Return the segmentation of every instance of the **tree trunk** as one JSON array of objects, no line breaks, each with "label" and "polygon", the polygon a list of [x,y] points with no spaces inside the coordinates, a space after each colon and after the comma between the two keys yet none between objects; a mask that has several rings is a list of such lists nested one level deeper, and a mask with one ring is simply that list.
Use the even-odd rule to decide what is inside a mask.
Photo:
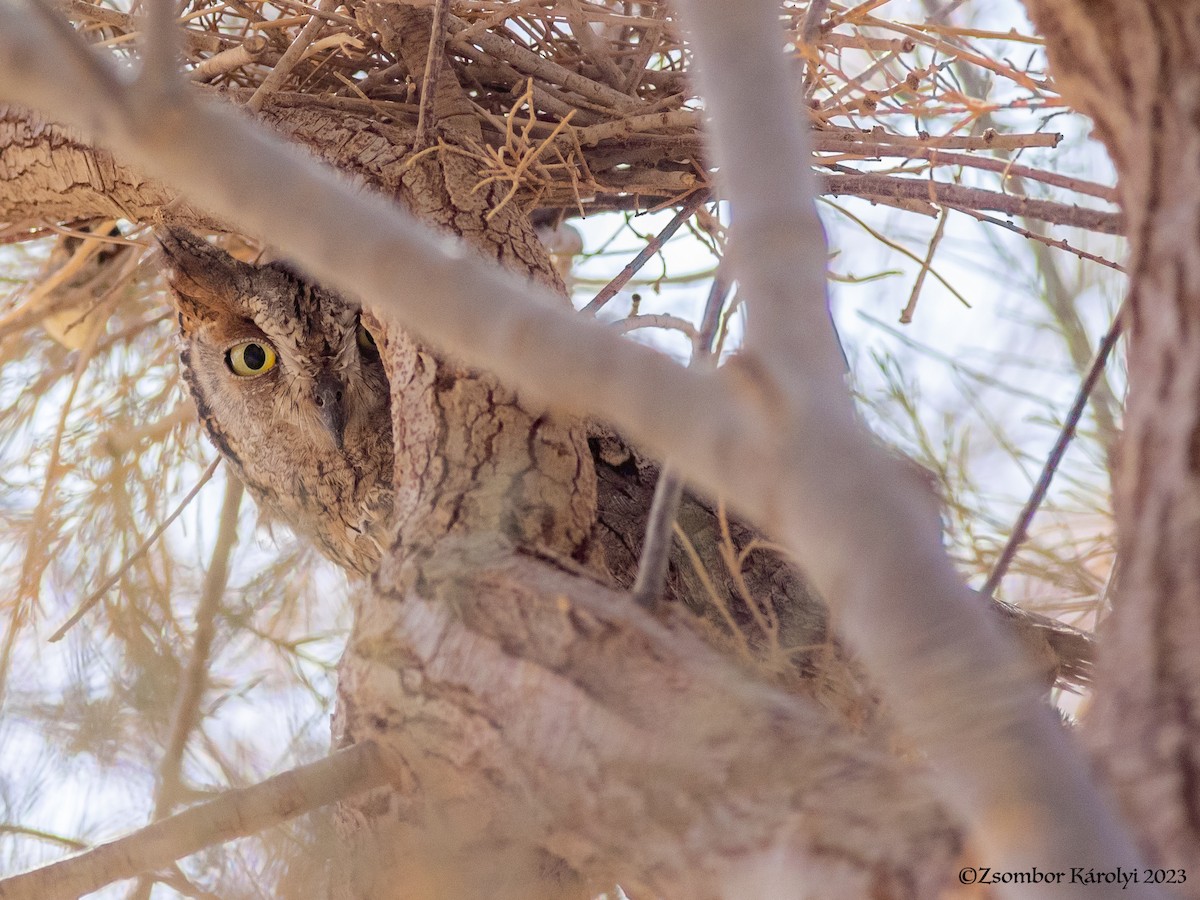
[{"label": "tree trunk", "polygon": [[[1030,15],[1046,38],[1057,85],[1072,103],[1091,116],[1116,165],[1122,202],[1128,222],[1130,286],[1126,309],[1130,389],[1119,461],[1116,497],[1122,566],[1121,582],[1101,646],[1094,710],[1088,721],[1097,763],[1117,790],[1125,810],[1140,827],[1145,848],[1160,864],[1200,871],[1200,552],[1200,258],[1200,92],[1200,3],[1027,0]],[[1190,879],[1187,892],[1200,895]]]},{"label": "tree trunk", "polygon": [[[409,335],[390,331],[381,342],[391,386],[396,455],[396,540],[357,616],[340,672],[334,743],[341,746],[372,738],[394,753],[398,786],[341,804],[350,854],[340,895],[365,900],[420,893],[433,883],[452,896],[592,895],[615,882],[668,896],[714,896],[735,873],[739,859],[767,858],[781,841],[817,870],[838,871],[845,894],[917,895],[932,888],[957,844],[956,833],[931,802],[891,781],[898,772],[881,757],[857,775],[845,766],[868,751],[816,710],[767,726],[722,686],[690,674],[709,651],[685,638],[691,660],[680,659],[680,649],[651,647],[621,619],[639,614],[626,597],[598,603],[615,570],[630,579],[636,556],[618,557],[633,522],[598,515],[596,446],[605,438],[584,423],[547,415],[486,376],[439,357]],[[412,161],[402,152],[382,166],[374,153],[367,177],[435,226],[454,233],[491,258],[562,291],[557,275],[519,207],[505,202],[506,184],[476,190],[483,174],[458,135],[442,126],[439,136],[450,146]],[[778,592],[764,605],[782,610],[794,646],[831,649],[815,683],[863,722],[872,704],[854,694],[844,657],[829,644],[823,611],[813,595]],[[853,828],[834,826],[855,807],[837,795],[855,784],[889,822],[890,839],[861,841]],[[758,778],[753,829],[724,829],[733,810],[727,784],[744,766]],[[412,47],[428,44],[369,5],[360,11],[415,69]],[[808,790],[790,788],[795,762],[778,763],[797,742],[813,750]],[[706,836],[693,854],[672,834],[682,820]],[[609,499],[631,481],[603,468]],[[672,631],[695,629],[689,615],[671,614]],[[728,628],[706,632],[720,645],[742,632]],[[306,143],[319,136],[292,121],[291,135]],[[676,686],[665,697],[645,688],[665,678]],[[696,542],[711,562],[715,534]],[[694,747],[682,761],[659,748]],[[894,809],[883,798],[898,790],[904,799]],[[714,566],[718,586],[730,580]],[[806,882],[830,884],[808,872]]]}]

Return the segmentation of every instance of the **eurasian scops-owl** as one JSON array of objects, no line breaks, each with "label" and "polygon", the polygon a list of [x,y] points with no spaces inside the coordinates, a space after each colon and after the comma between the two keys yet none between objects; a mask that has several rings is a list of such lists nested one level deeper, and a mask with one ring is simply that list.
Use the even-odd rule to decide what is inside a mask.
[{"label": "eurasian scops-owl", "polygon": [[158,238],[170,267],[169,282],[179,321],[183,371],[205,428],[221,454],[231,463],[261,508],[312,539],[331,560],[364,576],[377,568],[392,505],[393,451],[387,379],[372,335],[362,326],[357,308],[335,293],[313,286],[281,265],[254,266],[241,262],[184,229],[160,229]]}]

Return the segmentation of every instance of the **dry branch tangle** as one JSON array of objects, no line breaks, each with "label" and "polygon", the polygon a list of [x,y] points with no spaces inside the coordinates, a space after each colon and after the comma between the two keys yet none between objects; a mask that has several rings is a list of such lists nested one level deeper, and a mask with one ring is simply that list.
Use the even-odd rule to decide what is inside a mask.
[{"label": "dry branch tangle", "polygon": [[[174,195],[164,186],[115,161],[110,152],[87,144],[75,130],[54,124],[38,113],[0,104],[0,222],[35,225],[46,220],[78,220],[96,217],[122,217],[136,221],[149,219]],[[320,98],[305,98],[292,94],[264,107],[264,117],[283,133],[296,137],[329,161],[347,167],[368,166],[377,170],[402,157],[411,145],[410,129],[390,124],[368,110],[346,109]],[[1117,213],[940,182],[893,176],[863,174],[822,176],[820,191],[833,196],[857,196],[872,200],[920,202],[937,200],[974,209],[991,210],[1109,234],[1123,233],[1124,223]],[[577,201],[569,183],[544,191],[538,203],[572,209]],[[661,201],[664,187],[641,184],[636,171],[624,189],[634,194],[640,189],[649,191],[642,206]],[[217,223],[186,207],[175,215],[177,220],[214,228]],[[879,137],[888,155],[905,156],[904,145],[893,146],[895,138]],[[699,152],[698,135],[691,135],[679,152],[691,155]],[[872,152],[873,142],[867,135],[856,135],[864,153]],[[928,146],[913,146],[912,158],[931,156]],[[618,173],[599,178],[615,183]]]},{"label": "dry branch tangle", "polygon": [[[1200,156],[1195,149],[1200,138],[1200,4],[1063,0],[1026,0],[1032,18],[1045,35],[1055,77],[1068,99],[1092,118],[1117,167],[1131,250],[1128,309],[1130,390],[1116,491],[1122,570],[1118,599],[1101,648],[1092,734],[1098,763],[1116,787],[1124,806],[1141,829],[1145,846],[1160,862],[1200,872],[1200,524],[1194,511],[1200,506]],[[1200,890],[1190,882],[1187,891],[1196,897]]]}]

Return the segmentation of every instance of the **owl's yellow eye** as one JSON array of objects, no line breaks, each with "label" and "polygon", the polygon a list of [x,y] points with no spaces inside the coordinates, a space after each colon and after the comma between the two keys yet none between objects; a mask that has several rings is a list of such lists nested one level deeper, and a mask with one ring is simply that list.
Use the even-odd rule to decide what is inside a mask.
[{"label": "owl's yellow eye", "polygon": [[360,323],[357,325],[357,333],[356,337],[359,348],[365,352],[373,354],[378,354],[378,349],[375,340],[368,330]]},{"label": "owl's yellow eye", "polygon": [[251,377],[261,375],[269,371],[276,365],[277,359],[276,353],[269,343],[262,341],[248,341],[236,345],[228,350],[226,356],[228,366],[234,374],[243,377]]}]

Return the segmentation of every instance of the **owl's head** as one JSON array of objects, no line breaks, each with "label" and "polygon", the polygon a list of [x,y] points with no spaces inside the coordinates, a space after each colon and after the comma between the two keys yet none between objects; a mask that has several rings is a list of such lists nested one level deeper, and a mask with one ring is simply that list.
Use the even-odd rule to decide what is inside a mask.
[{"label": "owl's head", "polygon": [[184,229],[169,228],[157,234],[170,268],[169,284],[179,319],[184,372],[202,419],[216,446],[236,467],[255,497],[299,531],[318,537],[326,552],[345,565],[345,554],[336,546],[342,538],[316,519],[329,515],[338,520],[333,529],[347,528],[350,542],[379,519],[385,497],[390,508],[392,456],[388,385],[375,340],[361,323],[358,308],[338,295],[310,284],[280,264],[258,266],[242,262]]}]

